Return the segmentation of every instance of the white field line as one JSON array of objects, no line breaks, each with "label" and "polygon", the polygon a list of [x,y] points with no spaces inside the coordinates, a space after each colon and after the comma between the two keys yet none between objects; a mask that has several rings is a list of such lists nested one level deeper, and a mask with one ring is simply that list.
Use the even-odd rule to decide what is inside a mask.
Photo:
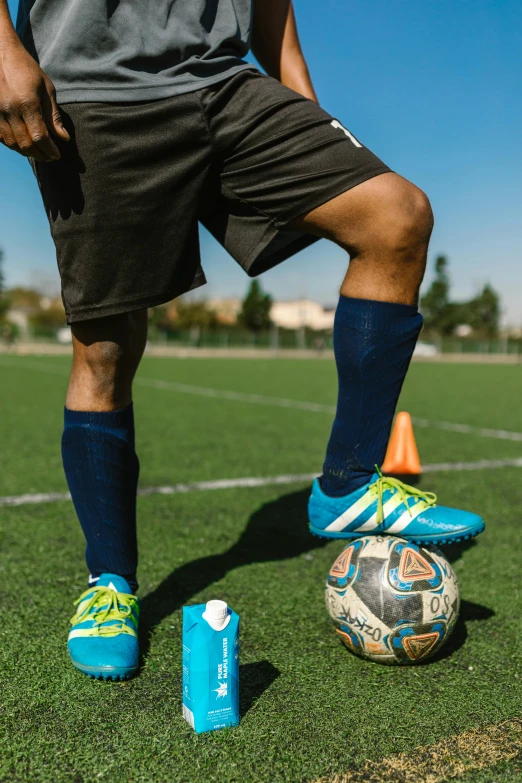
[{"label": "white field line", "polygon": [[[189,492],[280,485],[300,483],[308,483],[317,477],[317,473],[272,476],[266,477],[249,477],[188,483],[168,486],[147,487],[137,490],[140,496],[181,494]],[[474,462],[438,463],[430,464],[423,466],[423,472],[428,473],[436,472],[471,471],[512,467],[522,467],[522,458],[516,458],[493,460],[482,460]],[[39,504],[71,500],[71,493],[35,493],[15,496],[8,496],[0,497],[0,506],[18,506],[30,504]]]},{"label": "white field line", "polygon": [[[141,496],[158,495],[169,495],[200,491],[236,488],[242,488],[310,482],[317,477],[317,473],[306,474],[284,475],[268,477],[253,477],[197,482],[167,486],[151,487],[140,488],[137,494]],[[35,493],[16,496],[8,496],[0,497],[0,506],[17,506],[29,504],[39,504],[72,499],[70,493]]]},{"label": "white field line", "polygon": [[522,433],[518,432],[508,431],[500,429],[493,429],[442,421],[434,421],[416,417],[412,417],[412,422],[417,426],[444,430],[466,434],[471,434],[477,436],[522,442]]},{"label": "white field line", "polygon": [[[234,401],[322,413],[335,414],[336,410],[335,406],[266,395],[239,392],[177,382],[137,377],[134,383],[139,385],[162,390]],[[412,422],[417,426],[425,428],[432,428],[489,438],[522,442],[522,432],[517,432],[500,429],[477,427],[470,425],[443,421],[429,420],[424,418],[412,417]],[[21,367],[63,376],[67,376],[69,372],[59,365],[47,363],[43,365],[36,362],[9,361],[10,357],[0,356],[0,364]]]},{"label": "white field line", "polygon": [[449,472],[460,471],[472,471],[510,467],[522,467],[522,457],[518,458],[511,458],[492,460],[482,460],[471,462],[435,463],[424,465],[422,469],[424,473],[451,471]]},{"label": "white field line", "polygon": [[323,413],[334,414],[336,410],[334,406],[279,397],[267,396],[258,394],[216,389],[214,388],[160,380],[143,378],[139,377],[134,381],[140,385],[154,388],[207,397],[264,405]]}]

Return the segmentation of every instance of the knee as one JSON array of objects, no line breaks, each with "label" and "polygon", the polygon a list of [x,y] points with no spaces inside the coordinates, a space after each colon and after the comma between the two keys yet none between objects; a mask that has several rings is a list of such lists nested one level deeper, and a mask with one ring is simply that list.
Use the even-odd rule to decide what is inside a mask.
[{"label": "knee", "polygon": [[99,386],[113,384],[116,380],[124,378],[130,367],[130,353],[125,350],[125,346],[110,340],[98,340],[86,343],[82,342],[78,345],[79,341],[75,341],[74,357],[76,369],[92,376]]},{"label": "knee", "polygon": [[397,176],[397,180],[393,183],[385,199],[385,208],[381,210],[380,221],[390,249],[401,252],[414,261],[418,258],[424,259],[434,223],[433,211],[428,197],[421,189]]},{"label": "knee", "polygon": [[72,324],[74,354],[72,376],[72,385],[77,390],[81,389],[82,397],[89,397],[93,403],[109,408],[130,401],[132,381],[145,346],[146,338],[146,310],[144,319],[142,314],[127,314]]}]

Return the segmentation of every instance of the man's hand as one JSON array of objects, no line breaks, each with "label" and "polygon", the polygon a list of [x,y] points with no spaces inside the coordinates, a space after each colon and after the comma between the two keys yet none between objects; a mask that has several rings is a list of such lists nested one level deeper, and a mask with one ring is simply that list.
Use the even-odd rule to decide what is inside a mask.
[{"label": "man's hand", "polygon": [[27,52],[21,43],[14,41],[0,47],[0,141],[9,148],[24,156],[33,158],[38,161],[47,162],[60,159],[60,152],[53,139],[53,134],[59,139],[69,141],[70,137],[62,123],[57,103],[54,85],[32,57]]}]

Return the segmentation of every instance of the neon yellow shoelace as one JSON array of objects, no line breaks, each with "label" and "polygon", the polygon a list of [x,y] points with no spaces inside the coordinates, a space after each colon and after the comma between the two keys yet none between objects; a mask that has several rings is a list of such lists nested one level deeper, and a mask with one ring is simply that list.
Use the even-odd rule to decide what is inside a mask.
[{"label": "neon yellow shoelace", "polygon": [[393,477],[383,476],[378,466],[375,465],[379,478],[369,486],[369,491],[377,496],[378,504],[376,521],[378,525],[384,521],[383,500],[383,494],[386,489],[390,489],[392,494],[398,492],[401,500],[408,510],[411,517],[412,515],[411,509],[408,503],[408,499],[412,496],[415,500],[413,505],[420,502],[424,504],[426,508],[435,506],[438,498],[434,492],[423,492]]},{"label": "neon yellow shoelace", "polygon": [[[132,613],[132,608],[137,609],[137,598],[130,594],[118,593],[108,587],[102,586],[87,589],[74,603],[75,605],[82,604],[85,600],[88,594],[92,592],[92,594],[85,604],[70,620],[72,625],[91,619],[94,623],[92,630],[93,634],[104,636],[110,636],[122,633],[136,634],[124,621],[130,620],[133,626],[137,625]],[[109,626],[101,626],[108,621],[115,621]]]}]

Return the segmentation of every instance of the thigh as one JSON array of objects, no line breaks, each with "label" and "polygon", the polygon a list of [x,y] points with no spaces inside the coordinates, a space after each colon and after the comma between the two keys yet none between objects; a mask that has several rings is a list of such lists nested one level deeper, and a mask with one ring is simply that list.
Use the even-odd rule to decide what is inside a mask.
[{"label": "thigh", "polygon": [[295,229],[311,233],[318,237],[331,240],[350,250],[358,248],[362,243],[386,246],[386,237],[391,234],[398,223],[401,215],[412,211],[413,207],[410,203],[417,189],[409,182],[395,172],[387,172],[365,181],[291,221],[290,226]]},{"label": "thigh", "polygon": [[66,314],[70,323],[142,309],[168,300],[204,281],[200,268],[197,226],[197,202],[210,162],[210,141],[198,101],[192,96],[178,96],[167,100],[129,104],[84,103],[63,105],[64,120],[73,138],[69,144],[62,144],[62,160],[52,164],[36,164],[34,168],[39,182],[56,247]]},{"label": "thigh", "polygon": [[220,85],[202,92],[202,101],[208,118],[214,146],[221,158],[221,188],[227,199],[251,206],[278,226],[287,226],[293,218],[308,213],[320,205],[390,169],[339,121],[314,102],[281,85],[278,81],[255,71],[244,71]]}]

